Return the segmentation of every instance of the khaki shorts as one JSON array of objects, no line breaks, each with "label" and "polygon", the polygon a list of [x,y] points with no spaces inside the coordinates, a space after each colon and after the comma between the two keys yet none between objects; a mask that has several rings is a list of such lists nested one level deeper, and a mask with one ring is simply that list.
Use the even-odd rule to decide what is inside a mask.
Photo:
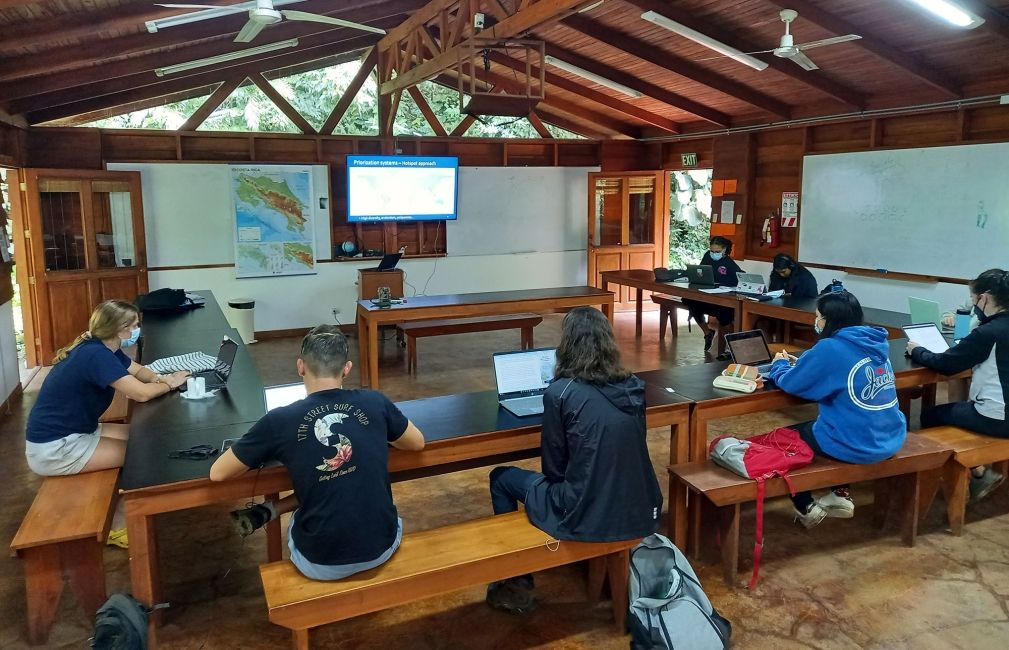
[{"label": "khaki shorts", "polygon": [[53,441],[42,443],[36,443],[26,440],[26,457],[29,468],[38,475],[47,476],[72,475],[80,473],[91,459],[100,441],[102,425],[100,423],[93,433],[72,434]]}]

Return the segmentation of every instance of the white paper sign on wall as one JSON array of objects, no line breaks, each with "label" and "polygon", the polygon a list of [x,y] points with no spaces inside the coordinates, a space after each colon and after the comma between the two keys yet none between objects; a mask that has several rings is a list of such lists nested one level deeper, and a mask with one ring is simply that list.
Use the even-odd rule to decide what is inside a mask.
[{"label": "white paper sign on wall", "polygon": [[782,227],[796,227],[798,216],[798,204],[799,192],[783,192],[781,205]]}]

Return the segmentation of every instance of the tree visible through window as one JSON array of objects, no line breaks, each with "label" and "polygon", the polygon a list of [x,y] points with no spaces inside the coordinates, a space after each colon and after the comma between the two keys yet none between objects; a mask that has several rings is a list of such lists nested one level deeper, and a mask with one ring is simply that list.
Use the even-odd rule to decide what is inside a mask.
[{"label": "tree visible through window", "polygon": [[712,170],[708,169],[671,171],[669,261],[670,268],[684,268],[688,264],[697,264],[708,247],[711,211],[711,186]]}]

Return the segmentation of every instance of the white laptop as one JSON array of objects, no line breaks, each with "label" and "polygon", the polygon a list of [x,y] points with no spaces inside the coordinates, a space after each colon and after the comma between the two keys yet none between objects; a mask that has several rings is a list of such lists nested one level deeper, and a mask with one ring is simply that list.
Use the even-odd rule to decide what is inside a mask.
[{"label": "white laptop", "polygon": [[266,404],[266,410],[271,411],[277,408],[288,405],[294,402],[306,398],[307,392],[303,382],[268,387],[264,389],[264,393]]},{"label": "white laptop", "polygon": [[737,272],[737,282],[736,293],[747,294],[760,295],[765,293],[767,288],[763,276],[759,274]]},{"label": "white laptop", "polygon": [[553,378],[556,362],[556,353],[554,348],[539,349],[497,353],[493,354],[493,361],[499,401],[502,407],[517,416],[529,416],[543,413],[543,394]]},{"label": "white laptop", "polygon": [[939,329],[933,322],[919,324],[914,324],[902,327],[909,340],[918,343],[930,351],[936,353],[943,353],[949,349],[949,345]]}]

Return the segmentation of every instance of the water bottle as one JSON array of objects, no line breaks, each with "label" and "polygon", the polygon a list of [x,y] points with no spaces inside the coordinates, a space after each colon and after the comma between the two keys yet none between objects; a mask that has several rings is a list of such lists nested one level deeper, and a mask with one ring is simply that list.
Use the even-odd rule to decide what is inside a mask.
[{"label": "water bottle", "polygon": [[971,315],[971,311],[966,309],[956,309],[954,324],[954,340],[958,341],[968,335],[970,330]]}]

